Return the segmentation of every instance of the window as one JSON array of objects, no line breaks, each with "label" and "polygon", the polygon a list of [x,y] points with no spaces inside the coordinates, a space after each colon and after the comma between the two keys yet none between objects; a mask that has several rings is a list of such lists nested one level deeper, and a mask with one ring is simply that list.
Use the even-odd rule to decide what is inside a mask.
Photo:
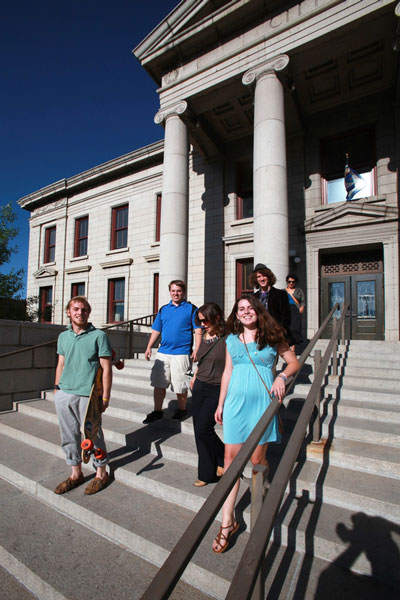
[{"label": "window", "polygon": [[125,205],[112,209],[112,222],[111,245],[111,249],[113,250],[127,247],[128,221],[128,205]]},{"label": "window", "polygon": [[124,321],[124,307],[125,285],[125,278],[120,278],[116,279],[109,280],[108,285],[108,322],[112,323]]},{"label": "window", "polygon": [[87,216],[75,220],[75,234],[74,253],[74,257],[84,256],[87,255],[88,241],[88,218]]},{"label": "window", "polygon": [[363,186],[353,199],[368,197],[375,194],[375,167],[376,163],[375,140],[375,132],[373,128],[369,128],[347,133],[321,141],[321,175],[323,179],[323,194],[322,203],[327,204],[346,201],[346,190],[344,180],[344,173],[346,162],[346,154],[349,154],[349,167],[361,175],[364,181]]},{"label": "window", "polygon": [[158,193],[156,199],[156,224],[155,241],[158,242],[160,241],[161,223],[161,209],[162,197],[161,193]]},{"label": "window", "polygon": [[154,273],[153,278],[153,313],[157,313],[159,308],[159,300],[158,302],[159,294],[159,273]]},{"label": "window", "polygon": [[80,282],[78,283],[73,283],[71,286],[71,298],[75,297],[76,296],[85,296],[85,284],[84,282]]},{"label": "window", "polygon": [[236,187],[237,191],[236,216],[237,219],[253,218],[253,171],[251,163],[238,163],[236,170]]},{"label": "window", "polygon": [[56,226],[45,229],[45,246],[44,259],[44,263],[49,263],[55,261],[55,254],[56,232]]},{"label": "window", "polygon": [[51,286],[49,287],[44,287],[40,288],[39,293],[39,314],[40,322],[45,323],[52,323],[52,293],[53,291]]},{"label": "window", "polygon": [[249,277],[252,272],[253,268],[253,258],[248,258],[246,259],[241,259],[236,261],[236,295],[237,299],[242,293],[253,293],[253,288],[249,288]]}]

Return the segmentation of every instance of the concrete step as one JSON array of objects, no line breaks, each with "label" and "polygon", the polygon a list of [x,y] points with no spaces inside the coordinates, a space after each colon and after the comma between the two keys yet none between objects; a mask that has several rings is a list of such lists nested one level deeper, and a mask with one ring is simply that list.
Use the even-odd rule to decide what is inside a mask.
[{"label": "concrete step", "polygon": [[290,489],[298,496],[306,490],[311,501],[321,500],[332,505],[354,511],[362,511],[366,514],[375,517],[379,516],[399,525],[400,521],[399,504],[397,500],[399,484],[398,480],[391,478],[386,478],[382,475],[370,474],[342,467],[330,465],[328,460],[318,462],[299,462],[295,469]]},{"label": "concrete step", "polygon": [[[192,439],[186,435],[177,435],[174,431],[169,438],[168,433],[160,427],[152,430],[153,439],[148,439],[149,431],[133,432],[129,439],[129,445],[124,448],[112,445],[108,448],[111,461],[110,467],[116,479],[135,489],[147,492],[193,511],[199,510],[209,493],[209,488],[195,488],[191,485],[196,478],[197,457]],[[58,444],[58,428],[27,415],[15,413],[7,415],[7,419],[0,417],[3,434],[19,440],[41,450],[62,458],[63,454]],[[315,487],[320,481],[319,476],[320,464],[306,462],[297,464],[290,490],[308,489],[312,498],[319,494]],[[377,512],[377,500],[382,503],[382,516],[392,518],[395,511],[392,507],[391,502],[387,500],[387,513],[384,512],[384,491],[389,486],[389,498],[392,493],[393,480],[373,485],[382,491],[383,496],[378,498],[372,493],[360,493],[356,505],[365,507],[366,511]],[[341,497],[342,506],[348,507],[350,491],[355,498],[357,494],[351,484],[355,471],[351,471],[350,486],[347,491],[343,482],[348,480],[348,469],[341,468],[342,474],[336,480],[341,482],[339,486],[331,485],[330,496],[324,496],[328,502],[331,496],[338,505]],[[242,517],[249,526],[249,515],[247,509]],[[276,459],[270,457],[272,473],[274,472]],[[378,476],[370,474],[371,481]]]},{"label": "concrete step", "polygon": [[[331,379],[328,384],[323,387],[323,393],[325,398],[330,396],[334,398],[340,398],[344,400],[350,400],[366,402],[370,401],[385,404],[391,404],[400,405],[400,395],[395,387],[394,391],[378,389],[364,389],[361,387],[352,387],[345,384],[339,386],[338,383],[332,383]],[[295,385],[293,393],[302,397],[306,397],[312,385],[303,383],[299,383]]]},{"label": "concrete step", "polygon": [[[393,423],[400,423],[400,405],[392,404],[382,404],[370,401],[366,402],[350,400],[335,400],[332,398],[324,398],[321,403],[321,411],[330,415],[339,415],[342,417],[348,417],[359,418],[373,421]],[[286,409],[284,413],[286,419],[297,420],[299,412],[304,404],[305,399],[294,394],[287,397],[284,402]]]},{"label": "concrete step", "polygon": [[[41,455],[40,451],[24,450],[23,445],[8,444],[7,462],[13,468],[5,467],[4,446],[0,441],[1,450],[2,504],[8,495],[7,511],[2,511],[2,543],[7,553],[15,557],[49,585],[67,598],[81,598],[83,588],[87,598],[139,598],[193,517],[192,513],[161,502],[146,494],[135,493],[115,481],[97,496],[84,496],[82,486],[63,496],[56,496],[52,490],[65,475],[65,464],[58,459]],[[229,583],[225,577],[235,569],[235,563],[246,542],[247,533],[239,537],[236,548],[225,565],[216,563],[210,550],[213,532],[210,532],[183,575],[176,598],[194,597],[201,599],[207,594],[222,599]],[[182,583],[197,581],[197,590]],[[38,553],[38,539],[46,540],[41,546]],[[85,554],[93,549],[96,555],[90,557]],[[6,485],[9,493],[2,494]],[[96,579],[102,582],[101,587],[96,583]],[[15,455],[21,453],[18,462]]]},{"label": "concrete step", "polygon": [[353,377],[358,376],[362,381],[364,377],[371,377],[379,379],[387,376],[390,379],[399,381],[400,377],[400,362],[393,362],[389,367],[387,362],[385,362],[385,366],[380,370],[366,364],[365,361],[360,361],[356,363],[353,361],[351,362],[347,362],[344,366],[344,373],[347,379],[348,376]]},{"label": "concrete step", "polygon": [[325,437],[320,443],[312,443],[307,446],[306,455],[309,460],[321,462],[327,462],[331,465],[344,467],[363,472],[396,479],[400,479],[400,453],[396,447],[386,446],[379,444],[368,443],[355,440],[336,438],[329,442]]},{"label": "concrete step", "polygon": [[[85,498],[80,487],[64,496],[57,496],[52,491],[61,478],[65,476],[65,466],[63,461],[20,443],[0,436],[0,476],[64,514],[76,520],[141,557],[156,564],[161,563],[190,520],[190,514],[183,507],[177,511],[176,507],[137,489],[134,494],[117,480],[99,495]],[[356,525],[354,510],[321,503],[319,499],[312,501],[307,493],[299,498],[292,492],[285,499],[274,532],[274,540],[290,546],[295,542],[295,550],[305,552],[312,549],[315,556],[324,560],[334,560],[340,565],[340,557],[346,553],[348,542],[346,538]],[[210,551],[210,545],[215,531],[209,531],[183,577],[184,581],[197,582],[201,579],[201,591],[223,599],[228,581],[232,575],[233,564],[243,550],[247,535],[240,535],[227,556],[230,562],[216,560]],[[372,571],[370,561],[362,553],[351,567],[366,576]],[[368,516],[364,510],[358,514],[363,525],[374,527],[378,518]],[[397,585],[399,576],[389,558],[388,571],[392,581]],[[242,498],[237,509],[237,517],[244,526],[242,510],[246,499]],[[376,530],[376,544],[383,543],[387,531]],[[296,534],[290,531],[294,524],[296,528]]]},{"label": "concrete step", "polygon": [[364,419],[356,419],[356,418],[327,415],[322,424],[322,436],[329,438],[343,438],[351,440],[356,440],[367,443],[380,444],[400,448],[400,433],[398,423],[374,422]]}]

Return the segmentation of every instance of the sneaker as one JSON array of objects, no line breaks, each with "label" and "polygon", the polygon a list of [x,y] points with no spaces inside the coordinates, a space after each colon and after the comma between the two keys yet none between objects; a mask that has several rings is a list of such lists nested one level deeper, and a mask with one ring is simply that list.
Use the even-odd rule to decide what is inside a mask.
[{"label": "sneaker", "polygon": [[79,477],[76,479],[69,478],[64,481],[57,486],[54,491],[55,494],[63,494],[71,490],[80,485],[84,482],[84,477],[82,472]]},{"label": "sneaker", "polygon": [[172,417],[173,420],[178,420],[182,421],[183,420],[188,416],[188,412],[186,409],[182,409],[178,408],[179,409],[176,409]]},{"label": "sneaker", "polygon": [[110,478],[108,474],[106,472],[106,476],[104,478],[100,478],[96,477],[92,480],[86,488],[84,492],[87,495],[91,495],[96,493],[100,491],[105,488],[108,483]]},{"label": "sneaker", "polygon": [[145,419],[141,422],[144,424],[148,424],[163,418],[163,412],[162,410],[160,411],[153,411],[147,415]]}]

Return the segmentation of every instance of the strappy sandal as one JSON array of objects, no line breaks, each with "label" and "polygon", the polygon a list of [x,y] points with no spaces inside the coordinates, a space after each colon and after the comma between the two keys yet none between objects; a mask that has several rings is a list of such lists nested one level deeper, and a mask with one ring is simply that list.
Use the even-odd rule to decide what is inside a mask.
[{"label": "strappy sandal", "polygon": [[[229,544],[229,540],[232,535],[239,529],[239,525],[236,521],[232,521],[228,526],[221,526],[217,535],[215,541],[220,547],[220,549],[212,548],[215,553],[222,553],[228,548]],[[223,529],[229,529],[227,528],[232,527],[231,531],[229,532],[227,536],[223,533]],[[221,543],[222,540],[226,540],[226,542],[223,546]]]}]

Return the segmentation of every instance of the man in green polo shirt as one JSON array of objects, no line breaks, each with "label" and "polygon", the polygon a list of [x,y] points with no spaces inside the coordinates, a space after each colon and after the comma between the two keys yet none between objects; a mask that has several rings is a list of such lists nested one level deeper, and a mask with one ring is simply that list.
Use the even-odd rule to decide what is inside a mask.
[{"label": "man in green polo shirt", "polygon": [[[69,301],[66,308],[67,315],[70,319],[70,324],[65,331],[60,334],[57,345],[58,361],[55,378],[55,405],[59,423],[62,447],[66,456],[66,461],[72,468],[71,476],[57,486],[54,493],[63,494],[83,483],[84,479],[81,467],[81,430],[92,386],[100,365],[103,370],[102,380],[103,390],[103,410],[107,409],[110,396],[112,380],[112,350],[106,334],[88,322],[91,308],[85,297],[77,296]],[[107,457],[103,459],[93,458],[93,464],[96,469],[96,476],[85,489],[85,494],[93,494],[104,488],[108,481],[109,477],[106,471]],[[103,433],[100,426],[95,442],[95,447],[106,451]]]}]

